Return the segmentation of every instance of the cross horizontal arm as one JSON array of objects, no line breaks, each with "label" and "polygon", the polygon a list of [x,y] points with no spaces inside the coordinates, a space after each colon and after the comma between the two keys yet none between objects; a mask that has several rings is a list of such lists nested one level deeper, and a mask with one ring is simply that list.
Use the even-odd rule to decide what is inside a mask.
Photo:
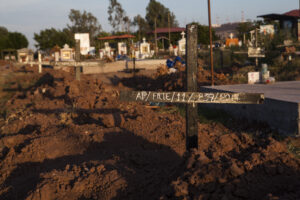
[{"label": "cross horizontal arm", "polygon": [[262,104],[264,101],[264,95],[255,93],[210,93],[188,92],[168,92],[146,91],[120,91],[120,100],[125,101],[130,101],[151,102],[155,102],[178,103],[189,103],[193,104],[198,103],[207,103],[230,104]]}]

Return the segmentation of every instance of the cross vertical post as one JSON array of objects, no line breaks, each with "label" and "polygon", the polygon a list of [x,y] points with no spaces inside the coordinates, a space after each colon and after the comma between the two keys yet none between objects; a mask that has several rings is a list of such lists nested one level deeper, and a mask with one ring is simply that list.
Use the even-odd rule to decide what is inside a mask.
[{"label": "cross vertical post", "polygon": [[[186,66],[187,82],[187,91],[190,92],[197,92],[197,70],[198,62],[197,55],[198,57],[197,50],[197,39],[198,41],[197,32],[197,25],[192,24],[188,24],[186,28],[187,33],[186,54],[187,68]],[[198,124],[197,126],[198,113],[197,104],[187,104],[186,107],[186,147],[188,150],[194,148],[198,148]]]},{"label": "cross vertical post", "polygon": [[77,62],[80,62],[80,40],[76,40],[75,53],[75,72],[76,80],[80,81],[80,79],[81,67],[79,66],[77,66]]},{"label": "cross vertical post", "polygon": [[42,73],[42,62],[41,53],[42,52],[38,51],[38,56],[39,68],[38,69],[39,73]]}]

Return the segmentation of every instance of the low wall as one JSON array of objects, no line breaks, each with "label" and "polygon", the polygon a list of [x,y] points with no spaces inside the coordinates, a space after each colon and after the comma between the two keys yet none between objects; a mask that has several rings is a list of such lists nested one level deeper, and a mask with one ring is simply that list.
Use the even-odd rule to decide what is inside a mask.
[{"label": "low wall", "polygon": [[[126,61],[115,61],[117,62],[106,63],[102,65],[86,66],[83,67],[83,74],[92,74],[103,73],[116,72],[125,70],[126,66]],[[163,59],[158,59],[160,60],[144,60],[136,61],[136,69],[142,69],[140,68],[147,70],[154,70],[158,68],[161,64],[165,64],[167,60]],[[129,69],[133,69],[133,63],[134,62],[130,61],[127,63]]]},{"label": "low wall", "polygon": [[[257,105],[241,104],[202,104],[210,108],[221,109],[231,114],[236,118],[243,118],[252,121],[264,122],[268,124],[271,128],[276,130],[280,133],[286,135],[300,136],[300,123],[299,119],[300,114],[299,103],[277,100],[269,98],[266,98],[264,104]],[[219,90],[211,88],[203,88],[202,86],[201,91],[204,92],[229,92],[231,91]]]}]

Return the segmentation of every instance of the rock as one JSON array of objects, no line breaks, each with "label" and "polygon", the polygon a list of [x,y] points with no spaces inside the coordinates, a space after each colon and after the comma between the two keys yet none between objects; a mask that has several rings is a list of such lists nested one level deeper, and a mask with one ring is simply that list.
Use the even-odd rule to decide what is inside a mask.
[{"label": "rock", "polygon": [[97,168],[97,172],[99,173],[103,171],[105,171],[105,166],[103,165],[99,165]]},{"label": "rock", "polygon": [[102,114],[100,118],[101,118],[102,122],[107,128],[118,127],[123,125],[125,121],[124,117],[121,113],[117,112],[118,113],[108,114]]},{"label": "rock", "polygon": [[65,168],[66,172],[67,171],[70,169],[70,165],[68,163]]},{"label": "rock", "polygon": [[238,167],[236,163],[234,163],[232,164],[230,170],[231,168],[231,172],[232,176],[236,177],[241,175],[244,174],[244,169],[243,169],[239,167]]},{"label": "rock", "polygon": [[0,143],[0,158],[2,158],[6,156],[9,151],[9,148],[4,145]]}]

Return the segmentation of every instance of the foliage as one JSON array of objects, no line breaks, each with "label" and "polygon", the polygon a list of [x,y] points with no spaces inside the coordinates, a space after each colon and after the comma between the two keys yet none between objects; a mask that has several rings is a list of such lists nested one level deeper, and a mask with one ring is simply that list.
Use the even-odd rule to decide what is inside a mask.
[{"label": "foliage", "polygon": [[299,80],[300,74],[300,60],[298,59],[296,59],[290,62],[281,60],[282,59],[275,59],[274,64],[270,66],[269,65],[269,69],[274,76],[277,81],[290,81]]},{"label": "foliage", "polygon": [[69,14],[69,18],[71,22],[71,25],[68,24],[67,26],[71,33],[75,34],[76,33],[89,33],[90,35],[92,45],[94,44],[95,38],[101,30],[101,26],[98,21],[98,20],[92,13],[84,11],[81,14],[81,11],[77,10],[71,9]]},{"label": "foliage", "polygon": [[26,37],[21,33],[17,32],[10,32],[4,27],[0,27],[0,49],[19,49],[28,47],[28,41]]},{"label": "foliage", "polygon": [[170,12],[170,10],[163,5],[155,0],[150,0],[150,1],[146,9],[146,14],[145,19],[149,27],[148,26],[149,29],[147,30],[154,30],[155,28],[155,18],[157,27],[168,27],[168,15],[170,15],[170,23],[171,27],[175,27],[178,26],[178,23],[174,14],[175,13]]},{"label": "foliage", "polygon": [[141,40],[143,36],[144,37],[145,37],[147,32],[148,32],[150,28],[149,27],[148,23],[147,22],[142,16],[138,14],[138,15],[134,17],[133,22],[132,21],[133,26],[137,26],[138,27],[138,31],[140,36],[138,37],[141,37],[137,39]]},{"label": "foliage", "polygon": [[243,40],[244,33],[246,37],[246,40],[250,39],[250,31],[255,30],[256,27],[255,24],[249,21],[248,22],[240,23],[237,28],[238,34],[238,38],[241,40]]},{"label": "foliage", "polygon": [[39,49],[44,50],[49,50],[53,48],[53,47],[57,45],[63,48],[64,44],[68,44],[70,46],[74,46],[75,44],[75,42],[73,38],[73,34],[67,29],[66,28],[62,30],[63,31],[56,29],[53,28],[49,29],[41,30],[39,34],[35,33],[34,34],[34,39],[37,43],[36,47]]},{"label": "foliage", "polygon": [[128,33],[130,30],[131,21],[130,19],[126,14],[120,3],[116,0],[110,0],[110,4],[108,8],[108,13],[109,17],[108,18],[109,22],[113,28],[115,32],[121,31],[125,31],[125,29]]},{"label": "foliage", "polygon": [[[192,23],[198,26],[198,44],[201,44],[206,45],[210,44],[209,27],[204,25],[202,25],[196,22],[194,22]],[[219,39],[217,35],[216,36],[215,31],[216,30],[212,29],[213,42],[214,41]]]},{"label": "foliage", "polygon": [[13,33],[9,33],[8,38],[8,48],[17,49],[25,48],[28,47],[28,43],[29,44],[27,39],[22,33],[16,32],[11,32]]}]

